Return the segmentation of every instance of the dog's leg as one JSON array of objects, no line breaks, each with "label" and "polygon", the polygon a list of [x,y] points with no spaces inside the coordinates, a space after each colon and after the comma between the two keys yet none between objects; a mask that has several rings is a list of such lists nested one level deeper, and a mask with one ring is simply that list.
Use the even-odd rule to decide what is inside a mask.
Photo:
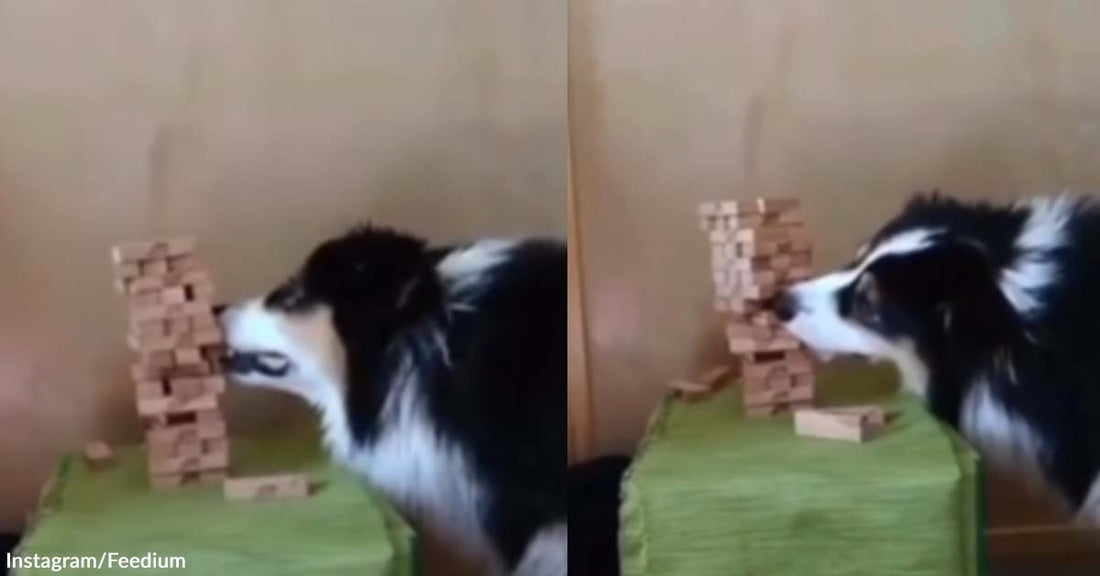
[{"label": "dog's leg", "polygon": [[511,576],[566,576],[568,569],[568,532],[566,522],[561,522],[540,530],[531,541],[519,563]]}]

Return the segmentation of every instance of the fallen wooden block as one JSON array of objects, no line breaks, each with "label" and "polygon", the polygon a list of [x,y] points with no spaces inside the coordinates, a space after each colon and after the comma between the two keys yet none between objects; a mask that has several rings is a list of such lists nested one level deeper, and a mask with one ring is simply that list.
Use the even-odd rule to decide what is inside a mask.
[{"label": "fallen wooden block", "polygon": [[873,407],[852,407],[848,408],[799,410],[795,412],[795,433],[800,436],[856,442],[863,442],[885,425],[886,421],[885,412]]},{"label": "fallen wooden block", "polygon": [[732,369],[727,365],[717,365],[705,371],[693,379],[678,379],[669,383],[669,388],[673,390],[675,397],[688,401],[699,401],[707,399],[719,390],[729,383],[727,377]]},{"label": "fallen wooden block", "polygon": [[865,417],[871,426],[880,428],[886,426],[888,419],[888,415],[886,410],[882,406],[872,405],[860,405],[858,406],[852,406],[826,409],[827,411],[835,413],[856,415]]},{"label": "fallen wooden block", "polygon": [[105,442],[99,441],[89,443],[84,446],[83,454],[85,459],[91,468],[96,469],[101,469],[113,465],[115,460],[115,456],[113,450]]},{"label": "fallen wooden block", "polygon": [[223,492],[226,499],[234,501],[303,498],[309,496],[309,485],[308,478],[302,474],[285,474],[279,475],[232,478],[226,479],[223,483]]}]

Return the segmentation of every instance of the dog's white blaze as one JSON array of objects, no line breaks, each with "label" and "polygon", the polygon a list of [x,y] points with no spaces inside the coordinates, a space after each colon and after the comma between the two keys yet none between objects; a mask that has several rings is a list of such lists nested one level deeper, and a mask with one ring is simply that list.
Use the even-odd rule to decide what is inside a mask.
[{"label": "dog's white blaze", "polygon": [[568,531],[566,523],[558,523],[542,530],[535,535],[517,567],[513,572],[513,576],[565,576],[568,571]]},{"label": "dog's white blaze", "polygon": [[1000,288],[1015,310],[1026,316],[1042,311],[1042,303],[1037,293],[1057,280],[1058,271],[1051,253],[1064,245],[1066,241],[1066,225],[1079,205],[1079,200],[1070,195],[1062,195],[1057,197],[1033,199],[1019,205],[1029,210],[1028,217],[1015,243],[1018,254],[1013,263],[1002,271],[999,281]]},{"label": "dog's white blaze", "polygon": [[452,295],[469,290],[480,284],[484,275],[490,270],[507,259],[509,251],[516,245],[516,241],[503,239],[486,239],[474,243],[466,247],[455,250],[446,256],[437,264],[436,269],[441,279]]},{"label": "dog's white blaze", "polygon": [[1043,440],[1026,420],[1011,413],[993,395],[988,380],[983,378],[975,382],[964,400],[960,416],[960,430],[987,457],[994,463],[1012,467],[1030,474],[1036,480],[1040,473],[1039,465],[1043,452]]}]

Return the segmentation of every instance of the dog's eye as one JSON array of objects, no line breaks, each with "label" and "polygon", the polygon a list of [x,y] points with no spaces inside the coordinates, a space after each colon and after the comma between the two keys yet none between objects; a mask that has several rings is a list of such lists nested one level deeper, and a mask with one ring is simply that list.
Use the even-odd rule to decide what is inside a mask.
[{"label": "dog's eye", "polygon": [[858,281],[852,297],[852,316],[863,324],[877,324],[879,320],[879,306],[880,296],[876,279],[870,274],[864,274]]},{"label": "dog's eye", "polygon": [[857,292],[854,296],[852,304],[852,316],[863,324],[877,324],[879,315],[875,305],[866,294]]}]

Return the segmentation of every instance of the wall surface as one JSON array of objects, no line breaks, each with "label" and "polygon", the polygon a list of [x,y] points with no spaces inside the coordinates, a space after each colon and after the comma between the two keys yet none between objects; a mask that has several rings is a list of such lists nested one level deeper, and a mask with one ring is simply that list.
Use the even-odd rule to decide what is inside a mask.
[{"label": "wall surface", "polygon": [[694,215],[697,202],[713,199],[792,194],[803,199],[821,268],[838,264],[916,189],[938,188],[963,197],[1001,199],[1065,189],[1100,190],[1100,41],[1095,31],[1100,3],[1061,1],[904,2],[822,1],[773,2],[746,0],[671,2],[656,0],[572,0],[570,8],[570,115],[574,184],[579,205],[589,372],[593,392],[597,451],[631,450],[666,381],[723,358],[718,320],[711,310],[707,247]]},{"label": "wall surface", "polygon": [[[364,218],[408,229],[439,241],[531,233],[565,236],[566,110],[565,3],[482,0],[335,1],[0,0],[0,395],[0,477],[0,527],[18,526],[57,454],[90,438],[137,439],[131,387],[125,378],[124,311],[111,286],[108,247],[116,241],[194,232],[224,294],[232,299],[265,289],[284,277],[317,242]],[[232,391],[230,426],[262,429],[293,413],[292,404],[258,392]]]}]

